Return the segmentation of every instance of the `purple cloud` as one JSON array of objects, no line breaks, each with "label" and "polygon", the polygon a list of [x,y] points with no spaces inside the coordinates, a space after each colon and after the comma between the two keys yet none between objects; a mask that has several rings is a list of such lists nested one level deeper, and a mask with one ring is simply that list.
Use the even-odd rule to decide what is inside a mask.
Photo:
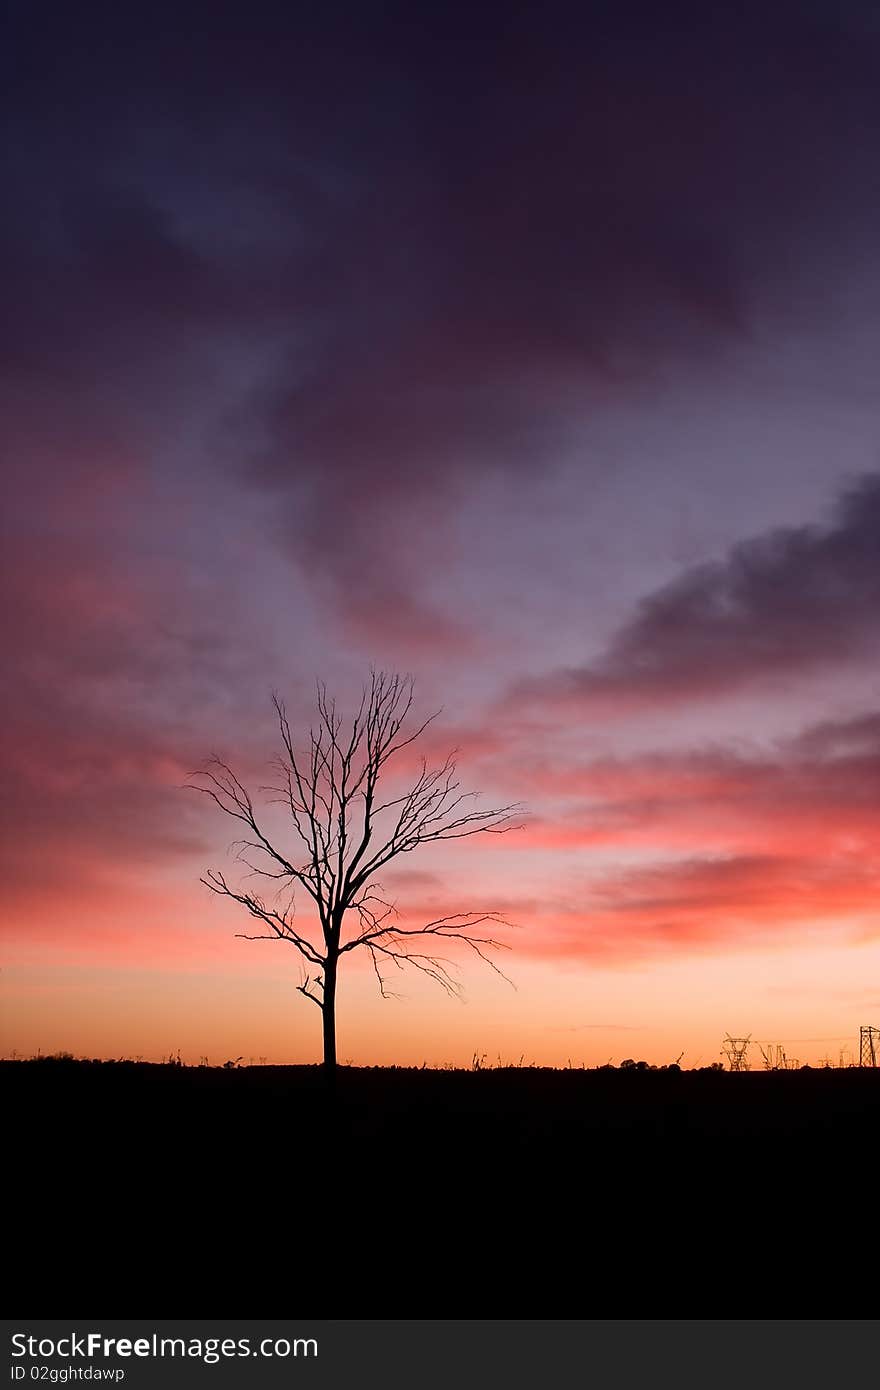
[{"label": "purple cloud", "polygon": [[735,545],[723,560],[696,566],[642,600],[633,616],[612,638],[602,655],[585,666],[549,674],[521,687],[519,694],[532,698],[606,704],[697,700],[783,677],[797,677],[829,667],[876,658],[880,642],[877,625],[880,595],[880,474],[868,474],[841,496],[829,524],[781,528]]}]

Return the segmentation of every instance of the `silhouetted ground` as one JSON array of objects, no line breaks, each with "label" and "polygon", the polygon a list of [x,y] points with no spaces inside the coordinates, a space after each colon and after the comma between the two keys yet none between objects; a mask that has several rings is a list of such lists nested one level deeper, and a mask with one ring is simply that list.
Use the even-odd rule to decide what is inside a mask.
[{"label": "silhouetted ground", "polygon": [[10,1168],[6,1207],[21,1233],[6,1244],[17,1310],[35,1315],[405,1317],[876,1317],[878,1299],[876,1210],[880,1169],[880,1071],[838,1070],[756,1073],[512,1068],[470,1071],[341,1068],[334,1097],[328,1096],[319,1069],[307,1067],[206,1068],[45,1060],[1,1063]]}]

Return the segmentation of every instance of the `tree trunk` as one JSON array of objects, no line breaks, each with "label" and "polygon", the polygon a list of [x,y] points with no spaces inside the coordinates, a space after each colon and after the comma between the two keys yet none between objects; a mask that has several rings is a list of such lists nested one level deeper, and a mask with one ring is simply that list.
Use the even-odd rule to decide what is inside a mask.
[{"label": "tree trunk", "polygon": [[332,1080],[335,1075],[337,1062],[336,1051],[336,991],[338,958],[330,955],[325,962],[322,1017],[323,1031],[324,1072],[328,1080]]}]

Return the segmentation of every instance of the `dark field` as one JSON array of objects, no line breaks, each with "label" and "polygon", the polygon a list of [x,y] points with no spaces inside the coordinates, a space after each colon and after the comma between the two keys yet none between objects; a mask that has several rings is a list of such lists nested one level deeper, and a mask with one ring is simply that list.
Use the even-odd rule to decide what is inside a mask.
[{"label": "dark field", "polygon": [[317,1067],[247,1067],[239,1070],[45,1060],[1,1063],[9,1163],[7,1269],[15,1292],[13,1310],[52,1315],[399,1317],[866,1317],[880,1308],[877,1208],[880,1191],[880,1072],[854,1069],[740,1074],[677,1071],[500,1069],[469,1072],[343,1068],[331,1096]]}]

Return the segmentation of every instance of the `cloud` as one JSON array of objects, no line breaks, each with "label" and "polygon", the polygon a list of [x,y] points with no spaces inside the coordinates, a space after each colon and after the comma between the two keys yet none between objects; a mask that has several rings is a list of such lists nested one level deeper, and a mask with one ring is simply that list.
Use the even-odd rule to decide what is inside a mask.
[{"label": "cloud", "polygon": [[[10,772],[7,882],[51,907],[83,885],[179,865],[202,835],[168,787],[199,755],[211,721],[227,723],[264,656],[255,633],[270,608],[291,661],[312,670],[307,589],[325,601],[324,652],[339,653],[339,626],[371,648],[473,657],[482,653],[483,591],[499,602],[478,553],[462,554],[459,522],[486,481],[526,501],[571,447],[581,418],[655,374],[743,346],[768,285],[802,257],[877,243],[878,51],[835,18],[743,5],[732,20],[707,19],[704,6],[597,6],[473,12],[442,6],[426,15],[399,4],[368,20],[353,6],[328,14],[255,1],[244,24],[239,6],[214,6],[210,24],[186,25],[186,5],[74,14],[68,6],[17,7],[1,62],[12,121],[2,169],[5,208],[0,244],[10,294],[2,329],[8,521],[2,552],[8,703],[2,741]],[[787,533],[653,598],[598,665],[574,681],[578,698],[657,696],[699,688],[698,664],[715,663],[714,690],[737,679],[736,645],[751,669],[772,664],[736,612],[768,614],[767,639],[804,667],[810,646],[799,583],[812,575],[813,648],[848,658],[867,642],[869,598],[876,595],[876,485],[865,481],[829,528]],[[663,788],[655,784],[604,797],[605,833],[646,837]],[[670,820],[683,843],[709,800],[695,768]],[[462,757],[491,756],[495,734],[475,732]],[[254,559],[269,537],[286,564],[263,571]],[[469,601],[449,598],[464,574]]]},{"label": "cloud", "polygon": [[527,928],[519,947],[539,957],[633,963],[660,955],[697,954],[794,942],[800,932],[845,933],[851,942],[877,940],[880,875],[880,716],[869,713],[848,719],[824,721],[774,745],[712,745],[685,751],[518,765],[516,776],[536,811],[510,846],[526,865],[532,853],[559,852],[554,878],[565,883],[518,914]]},{"label": "cloud", "polygon": [[[791,15],[775,21],[748,9],[729,24],[684,5],[658,23],[649,8],[638,7],[638,23],[600,11],[566,10],[555,21],[536,25],[528,13],[505,17],[503,33],[474,33],[468,59],[447,63],[441,35],[429,46],[404,23],[393,39],[394,69],[382,77],[382,111],[406,116],[384,130],[381,146],[357,136],[358,172],[339,199],[304,211],[310,270],[290,349],[253,397],[251,429],[263,439],[248,467],[249,479],[279,503],[278,536],[286,551],[361,640],[432,643],[451,651],[467,642],[473,615],[450,612],[437,592],[444,569],[462,564],[455,518],[487,478],[521,491],[557,464],[593,407],[676,362],[707,359],[747,340],[753,312],[781,260],[819,231],[808,216],[818,187],[847,185],[840,204],[870,201],[854,172],[866,161],[865,132],[875,124],[866,47],[801,16],[795,28],[804,60],[791,69]],[[368,58],[359,85],[367,104],[374,74]],[[852,105],[837,99],[845,71]],[[845,143],[852,163],[842,168],[837,152]],[[584,459],[585,478],[599,466]]]},{"label": "cloud", "polygon": [[[72,496],[67,531],[35,544],[35,532],[4,533],[0,574],[7,607],[4,629],[3,723],[0,729],[0,756],[5,770],[0,861],[12,931],[31,908],[68,917],[114,894],[122,916],[164,872],[207,852],[206,819],[178,790],[190,769],[210,748],[209,722],[229,708],[232,667],[213,620],[200,624],[192,607],[184,618],[172,608],[188,596],[177,575],[157,574],[131,560],[126,572],[110,539],[98,547],[88,526],[81,534],[74,517],[87,513],[95,496]],[[246,728],[237,732],[238,745],[248,744],[253,732]],[[105,521],[117,512],[103,495]]]},{"label": "cloud", "polygon": [[874,853],[880,843],[880,718],[872,714],[846,720],[825,722],[767,749],[718,745],[690,751],[598,759],[582,764],[546,765],[521,772],[522,785],[543,806],[553,805],[555,814],[536,814],[520,835],[519,844],[550,848],[615,848],[666,851],[696,846],[752,855],[770,850],[786,855],[809,849],[817,854],[858,849]]},{"label": "cloud", "polygon": [[[635,963],[672,955],[732,952],[800,941],[805,930],[847,930],[865,941],[877,938],[875,907],[880,881],[880,864],[857,855],[841,855],[819,862],[813,856],[708,855],[656,864],[603,874],[577,895],[577,902],[556,900],[539,912],[520,948],[542,958]],[[864,936],[864,924],[871,922],[872,930]]]},{"label": "cloud", "polygon": [[[737,952],[843,935],[850,944],[875,942],[880,928],[877,908],[880,874],[880,715],[868,713],[845,719],[827,720],[773,744],[741,740],[672,752],[642,753],[580,761],[557,753],[538,764],[516,739],[485,749],[489,777],[497,761],[533,810],[518,833],[479,846],[488,884],[505,883],[505,902],[491,902],[522,929],[511,942],[517,952],[540,959],[629,964],[665,957]],[[417,905],[401,900],[408,914],[436,915],[442,893]],[[479,889],[474,900],[489,901],[489,889]]]},{"label": "cloud", "polygon": [[178,790],[188,768],[185,747],[167,728],[146,725],[142,717],[121,707],[100,709],[94,702],[60,697],[54,691],[30,683],[20,688],[20,699],[7,705],[0,750],[6,771],[2,817],[4,828],[0,867],[6,885],[7,925],[16,930],[24,915],[37,908],[54,916],[63,903],[63,918],[70,920],[109,896],[115,899],[121,922],[152,882],[178,863],[207,849],[202,825]]},{"label": "cloud", "polygon": [[210,26],[182,24],[180,7],[152,6],[148,27],[126,13],[70,16],[57,5],[50,25],[21,9],[10,27],[4,95],[13,109],[2,252],[13,295],[2,352],[22,401],[65,442],[104,439],[148,476],[157,435],[191,432],[194,400],[212,417],[211,454],[201,464],[206,488],[219,470],[273,502],[273,541],[364,644],[466,651],[480,628],[475,614],[452,611],[443,593],[443,571],[462,562],[456,519],[485,478],[522,490],[556,465],[594,405],[679,361],[703,360],[749,338],[756,303],[801,256],[857,238],[874,245],[880,219],[872,172],[880,115],[877,46],[833,12],[747,4],[727,18],[696,4],[652,5],[487,9],[479,22],[456,6],[430,8],[427,20],[396,4],[368,23],[353,4],[326,16],[256,1],[244,26],[235,7],[215,6]]},{"label": "cloud", "polygon": [[732,692],[771,680],[784,684],[830,667],[876,658],[880,647],[876,615],[880,608],[880,474],[870,473],[849,488],[839,500],[829,524],[781,528],[735,545],[723,560],[696,566],[642,600],[633,616],[612,638],[605,650],[595,661],[524,683],[512,696],[614,710],[665,701],[681,703]]}]

